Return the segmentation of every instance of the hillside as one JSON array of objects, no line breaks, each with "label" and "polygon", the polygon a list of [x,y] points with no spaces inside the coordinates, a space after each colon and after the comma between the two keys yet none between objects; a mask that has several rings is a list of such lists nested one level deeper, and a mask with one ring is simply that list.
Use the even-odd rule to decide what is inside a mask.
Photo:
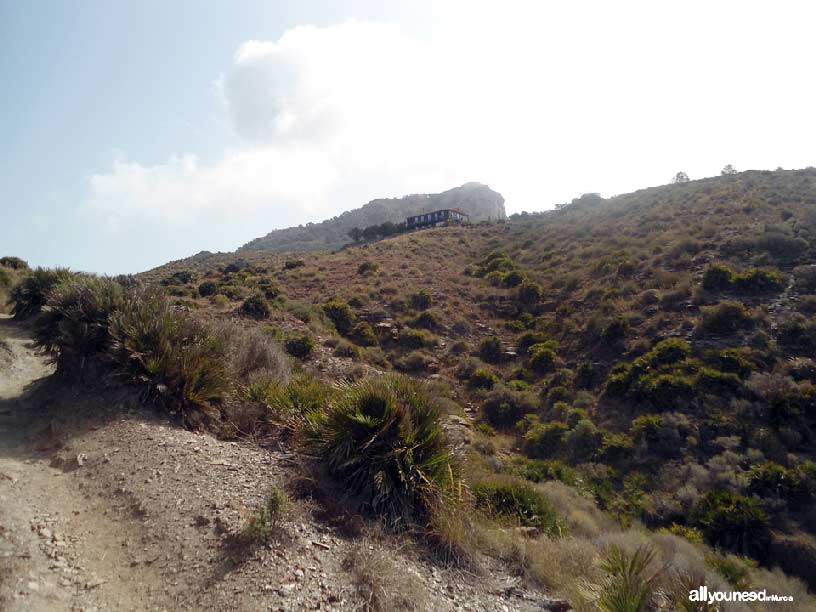
[{"label": "hillside", "polygon": [[445,208],[458,208],[470,214],[471,222],[505,219],[504,200],[500,194],[479,183],[468,183],[438,194],[417,194],[396,198],[376,199],[357,209],[347,211],[336,217],[319,223],[313,223],[302,226],[276,230],[264,236],[253,240],[241,247],[239,251],[301,252],[339,249],[351,241],[347,232],[353,228],[363,228],[388,222],[396,223],[403,222],[408,216]]},{"label": "hillside", "polygon": [[[650,559],[633,580],[649,594],[649,610],[689,609],[687,592],[705,583],[710,590],[754,589],[793,596],[795,602],[729,606],[729,610],[814,610],[816,562],[816,170],[748,172],[646,189],[608,199],[588,194],[550,212],[513,215],[501,223],[425,229],[334,252],[200,254],[127,279],[77,281],[130,296],[112,312],[154,312],[149,321],[167,321],[166,336],[183,346],[138,372],[153,385],[141,393],[189,427],[207,428],[214,436],[270,450],[271,477],[295,499],[308,501],[290,522],[340,538],[341,525],[356,524],[390,550],[414,547],[397,565],[411,565],[431,593],[436,571],[460,571],[475,608],[507,605],[508,609],[597,610],[621,578],[614,560]],[[171,363],[200,365],[195,374],[229,371],[233,380],[176,404],[174,394],[187,394]],[[383,457],[403,455],[405,430],[417,456],[431,448],[427,463],[412,466],[430,486],[410,502],[397,493],[415,481]],[[111,334],[136,334],[130,359],[104,368],[132,368],[153,340],[133,325],[114,328]],[[500,598],[465,575],[508,580]],[[104,364],[121,362],[122,343],[99,343]],[[76,350],[72,337],[54,340],[57,356]],[[422,519],[406,532],[400,523],[419,512]],[[244,347],[252,366],[233,364]],[[417,609],[406,602],[372,609]],[[369,450],[386,436],[394,446]],[[379,487],[393,475],[404,485]],[[339,563],[335,580],[350,581]],[[445,574],[451,589],[461,582]],[[434,444],[443,439],[450,456]]]}]

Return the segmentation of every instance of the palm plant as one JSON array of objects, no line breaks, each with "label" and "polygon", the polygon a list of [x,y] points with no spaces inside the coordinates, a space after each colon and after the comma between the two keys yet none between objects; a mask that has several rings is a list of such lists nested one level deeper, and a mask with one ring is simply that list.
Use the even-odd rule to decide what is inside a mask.
[{"label": "palm plant", "polygon": [[457,467],[451,455],[445,435],[440,425],[440,411],[425,389],[408,378],[390,376],[365,380],[347,387],[322,410],[312,410],[307,414],[306,443],[313,453],[324,459],[330,472],[344,483],[351,492],[359,496],[364,504],[393,527],[404,528],[428,522],[438,507],[457,498],[460,486]]}]

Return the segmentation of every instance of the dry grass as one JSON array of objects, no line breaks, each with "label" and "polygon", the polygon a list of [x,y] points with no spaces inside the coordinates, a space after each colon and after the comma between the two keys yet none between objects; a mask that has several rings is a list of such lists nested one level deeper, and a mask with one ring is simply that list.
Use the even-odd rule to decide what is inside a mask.
[{"label": "dry grass", "polygon": [[343,562],[343,568],[350,574],[359,602],[358,609],[364,612],[420,612],[426,610],[427,596],[426,588],[419,576],[411,570],[400,567],[392,559],[394,555],[393,550],[385,551],[380,543],[364,541],[355,547],[346,557]]}]

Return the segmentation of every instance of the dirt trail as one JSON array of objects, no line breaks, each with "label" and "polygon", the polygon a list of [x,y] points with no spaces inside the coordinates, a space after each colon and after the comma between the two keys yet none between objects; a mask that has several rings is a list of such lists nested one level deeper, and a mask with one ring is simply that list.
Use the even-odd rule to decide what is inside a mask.
[{"label": "dirt trail", "polygon": [[144,586],[152,581],[141,568],[131,568],[120,556],[123,527],[114,521],[72,479],[70,473],[51,465],[48,453],[59,446],[50,422],[44,418],[31,400],[42,380],[53,372],[45,359],[34,350],[27,332],[4,318],[0,320],[0,336],[3,340],[6,359],[0,366],[0,609],[11,610],[135,609],[151,609],[150,595]]}]

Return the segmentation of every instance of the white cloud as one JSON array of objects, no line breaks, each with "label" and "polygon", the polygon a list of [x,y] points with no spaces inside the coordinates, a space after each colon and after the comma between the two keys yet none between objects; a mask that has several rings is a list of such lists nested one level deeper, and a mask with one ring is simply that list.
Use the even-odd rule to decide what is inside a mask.
[{"label": "white cloud", "polygon": [[86,207],[118,227],[134,218],[191,227],[204,238],[220,232],[211,222],[241,216],[247,239],[285,225],[322,218],[380,196],[443,189],[468,180],[485,181],[505,195],[509,210],[538,210],[590,190],[611,194],[665,181],[682,168],[693,177],[716,173],[726,162],[741,167],[807,166],[816,128],[808,118],[815,98],[807,64],[814,51],[806,5],[797,8],[796,16],[780,11],[770,16],[761,4],[577,3],[469,2],[437,4],[437,20],[427,38],[409,36],[394,25],[353,21],[327,27],[299,26],[286,31],[278,41],[248,41],[237,48],[231,70],[218,80],[218,88],[241,144],[213,164],[201,164],[191,155],[148,166],[118,157],[110,170],[91,177]]}]

